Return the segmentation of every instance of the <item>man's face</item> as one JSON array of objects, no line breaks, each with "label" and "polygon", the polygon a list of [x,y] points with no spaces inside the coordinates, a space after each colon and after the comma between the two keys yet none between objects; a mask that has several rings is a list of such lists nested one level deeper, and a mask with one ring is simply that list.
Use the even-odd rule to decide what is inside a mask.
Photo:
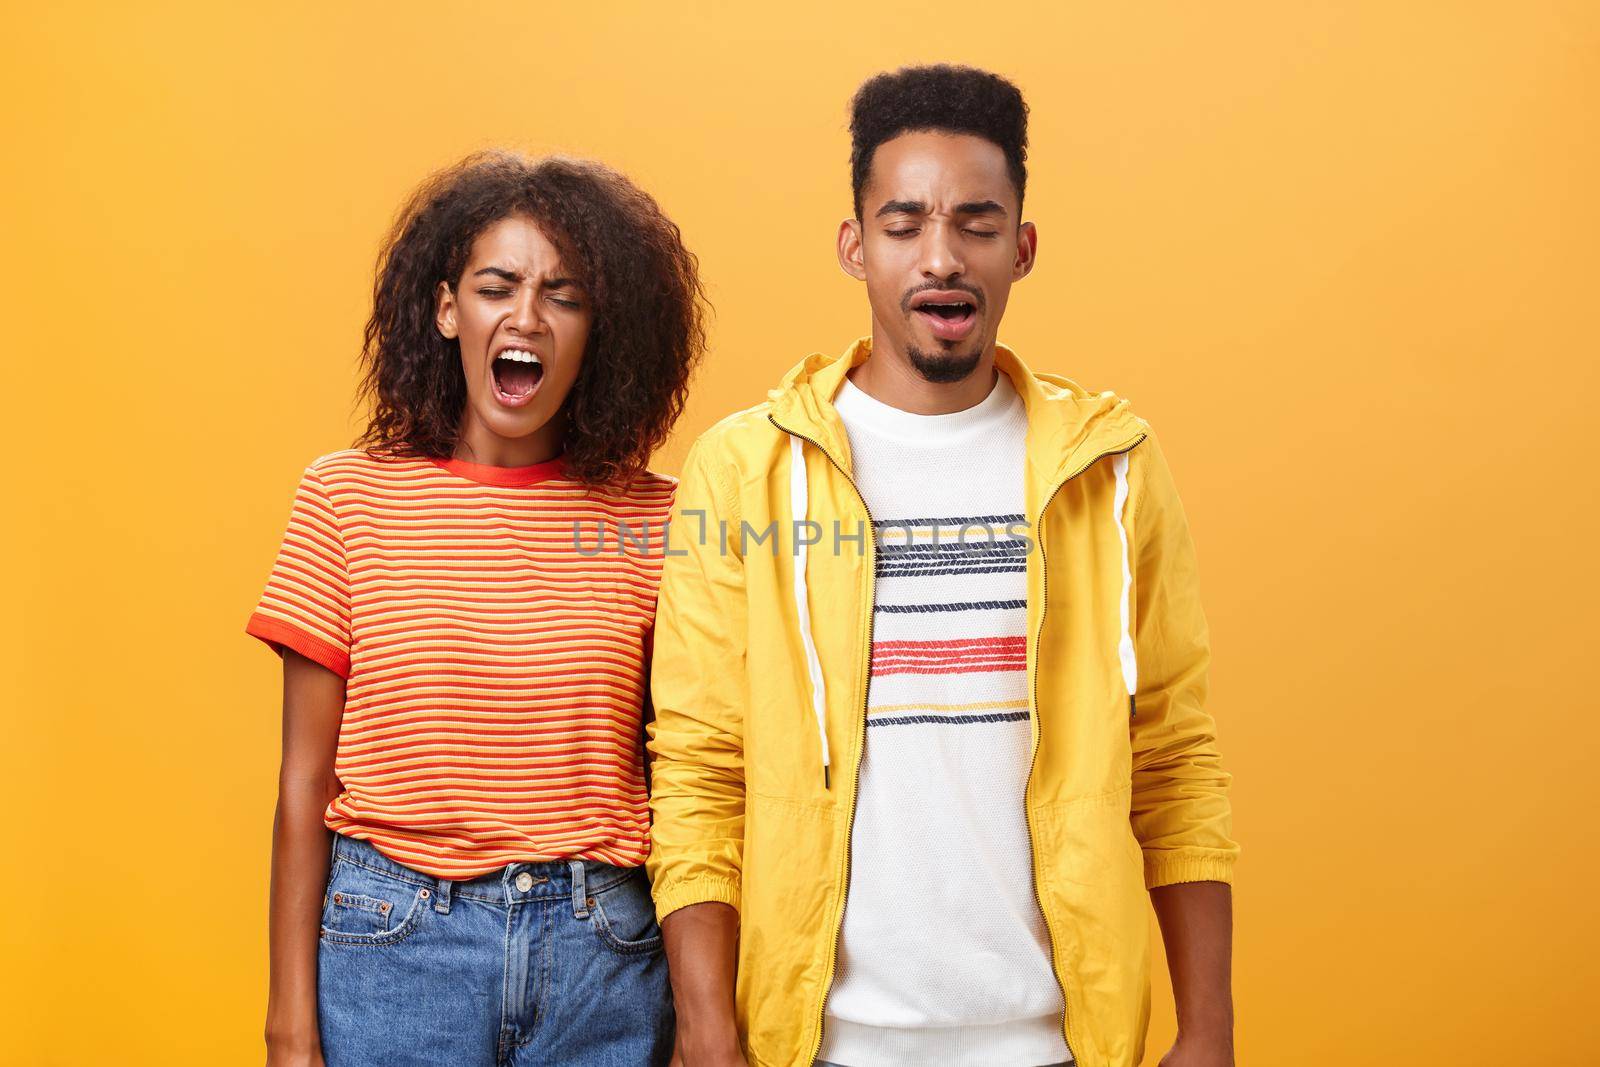
[{"label": "man's face", "polygon": [[839,234],[839,256],[845,271],[866,281],[873,318],[874,344],[903,354],[924,379],[934,383],[965,380],[993,346],[1012,284],[1032,270],[1036,237],[1032,223],[1019,224],[1018,196],[1000,146],[977,136],[937,132],[907,132],[877,147],[862,195],[862,219],[845,221]]}]

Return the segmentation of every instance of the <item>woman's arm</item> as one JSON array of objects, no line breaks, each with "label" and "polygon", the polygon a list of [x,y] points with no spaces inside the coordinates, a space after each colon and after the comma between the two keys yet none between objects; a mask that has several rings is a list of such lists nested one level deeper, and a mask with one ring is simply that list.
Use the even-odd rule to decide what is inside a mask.
[{"label": "woman's arm", "polygon": [[283,650],[284,684],[282,758],[274,822],[269,927],[270,980],[265,1034],[269,1067],[322,1067],[317,1013],[317,958],[323,901],[329,869],[330,833],[324,823],[324,810],[341,789],[334,775],[334,760],[345,699],[345,681],[339,675],[287,648]]}]

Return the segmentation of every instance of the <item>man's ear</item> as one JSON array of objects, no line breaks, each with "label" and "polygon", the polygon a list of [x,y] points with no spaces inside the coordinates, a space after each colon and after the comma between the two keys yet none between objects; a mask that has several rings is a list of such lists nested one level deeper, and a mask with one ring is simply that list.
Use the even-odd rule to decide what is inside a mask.
[{"label": "man's ear", "polygon": [[865,270],[861,223],[853,217],[840,223],[837,239],[837,253],[840,265],[845,272],[858,280],[865,280]]},{"label": "man's ear", "polygon": [[1025,222],[1019,228],[1016,257],[1013,266],[1013,281],[1021,280],[1031,272],[1036,261],[1037,247],[1037,231],[1033,222]]},{"label": "man's ear", "polygon": [[458,328],[456,320],[456,304],[455,295],[448,283],[441,281],[436,290],[436,325],[442,336],[448,339],[455,339],[458,335]]}]

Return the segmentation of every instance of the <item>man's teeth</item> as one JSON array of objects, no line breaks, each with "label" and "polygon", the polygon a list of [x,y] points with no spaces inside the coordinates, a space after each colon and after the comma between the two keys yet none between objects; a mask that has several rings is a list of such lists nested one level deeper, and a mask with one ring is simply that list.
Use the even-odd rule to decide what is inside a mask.
[{"label": "man's teeth", "polygon": [[543,362],[534,353],[518,350],[505,350],[500,353],[497,358],[510,360],[516,362],[534,364],[539,364]]}]

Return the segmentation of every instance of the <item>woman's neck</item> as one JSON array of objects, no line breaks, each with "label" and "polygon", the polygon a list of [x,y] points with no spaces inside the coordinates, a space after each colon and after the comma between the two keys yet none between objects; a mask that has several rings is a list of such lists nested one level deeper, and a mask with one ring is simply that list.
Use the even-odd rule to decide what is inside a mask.
[{"label": "woman's neck", "polygon": [[484,466],[507,467],[524,467],[547,462],[563,452],[564,421],[559,414],[533,433],[523,437],[509,438],[498,435],[472,417],[470,411],[463,419],[452,458]]}]

